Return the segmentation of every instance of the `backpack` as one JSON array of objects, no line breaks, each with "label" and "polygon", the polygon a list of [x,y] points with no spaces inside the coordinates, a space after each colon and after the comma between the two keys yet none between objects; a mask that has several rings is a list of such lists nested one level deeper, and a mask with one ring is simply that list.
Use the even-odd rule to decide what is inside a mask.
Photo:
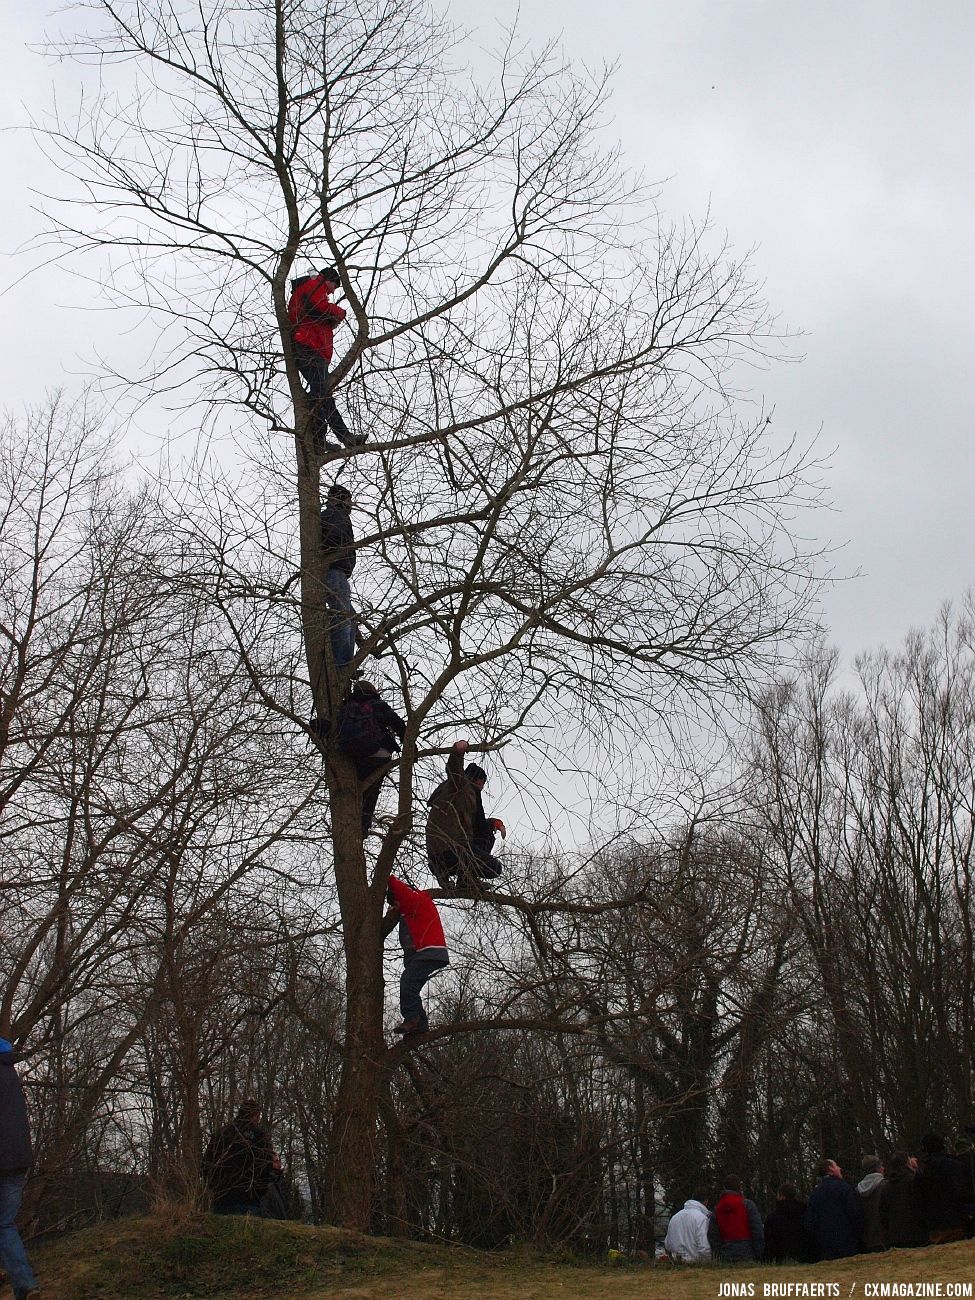
[{"label": "backpack", "polygon": [[391,748],[389,734],[380,717],[380,700],[374,697],[362,697],[353,695],[343,706],[339,721],[337,737],[338,748],[349,757],[358,760],[368,758],[378,750]]}]

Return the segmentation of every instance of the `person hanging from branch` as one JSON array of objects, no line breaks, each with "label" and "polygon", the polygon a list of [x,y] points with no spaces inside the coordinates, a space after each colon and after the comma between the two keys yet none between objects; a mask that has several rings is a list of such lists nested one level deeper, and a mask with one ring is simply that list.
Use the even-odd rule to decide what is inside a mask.
[{"label": "person hanging from branch", "polygon": [[466,739],[454,742],[446,764],[446,778],[427,799],[430,809],[426,831],[426,843],[430,869],[442,887],[448,887],[451,877],[456,876],[459,883],[475,889],[477,880],[498,878],[502,865],[491,853],[496,832],[506,835],[504,824],[498,819],[485,817],[480,796],[487,779],[483,769],[473,764],[464,769],[463,758],[469,747]]},{"label": "person hanging from branch", "polygon": [[388,882],[387,899],[391,909],[387,919],[391,921],[399,915],[398,937],[403,950],[403,970],[400,982],[400,1006],[402,1021],[393,1030],[407,1041],[429,1031],[428,1018],[420,995],[423,988],[432,976],[450,964],[440,913],[428,891],[415,890],[391,874]]},{"label": "person hanging from branch", "polygon": [[340,286],[339,274],[334,267],[326,267],[314,274],[299,277],[292,281],[292,292],[287,311],[292,327],[296,361],[299,370],[308,385],[308,394],[311,404],[311,428],[315,451],[320,454],[338,448],[326,440],[329,430],[346,448],[366,442],[366,435],[351,433],[337,408],[331,389],[329,368],[333,352],[333,330],[345,319],[346,311],[331,300],[331,296]]}]

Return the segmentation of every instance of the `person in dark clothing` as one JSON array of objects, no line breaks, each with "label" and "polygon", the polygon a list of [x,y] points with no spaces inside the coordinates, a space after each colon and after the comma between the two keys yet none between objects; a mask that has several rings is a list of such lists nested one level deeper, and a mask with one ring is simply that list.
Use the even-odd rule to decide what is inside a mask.
[{"label": "person in dark clothing", "polygon": [[928,1239],[927,1233],[917,1214],[914,1191],[915,1173],[914,1162],[905,1150],[894,1151],[888,1162],[886,1174],[880,1189],[878,1212],[884,1243],[887,1248],[911,1248],[925,1245]]},{"label": "person in dark clothing", "polygon": [[261,1202],[271,1182],[274,1164],[274,1155],[268,1135],[260,1125],[260,1109],[255,1101],[248,1100],[241,1105],[234,1120],[211,1137],[203,1158],[203,1176],[213,1198],[213,1209],[216,1214],[262,1216]]},{"label": "person in dark clothing", "polygon": [[454,743],[446,765],[446,778],[427,799],[430,809],[426,832],[427,852],[431,870],[442,887],[447,887],[452,876],[456,876],[459,883],[474,887],[478,879],[500,876],[501,864],[491,853],[496,831],[507,834],[500,819],[484,817],[481,793],[486,782],[486,772],[474,763],[464,769],[463,756],[468,750],[467,740],[461,740]]},{"label": "person in dark clothing", "polygon": [[715,1204],[708,1229],[708,1238],[714,1259],[726,1262],[737,1262],[761,1259],[765,1250],[764,1231],[761,1216],[754,1202],[744,1197],[742,1180],[734,1175],[724,1179],[724,1189]]},{"label": "person in dark clothing", "polygon": [[774,1263],[789,1260],[804,1263],[812,1262],[813,1256],[812,1244],[805,1228],[804,1221],[806,1203],[799,1199],[796,1186],[787,1182],[779,1188],[775,1206],[766,1219],[764,1227],[765,1239],[765,1259]]},{"label": "person in dark clothing", "polygon": [[316,274],[299,277],[292,282],[292,292],[287,312],[292,326],[296,362],[299,370],[308,385],[308,394],[311,404],[311,430],[316,451],[320,454],[331,448],[325,436],[330,431],[345,446],[359,445],[367,440],[364,435],[352,435],[339,412],[332,394],[329,368],[333,353],[333,330],[346,318],[345,310],[331,301],[331,296],[339,287],[339,275],[334,267],[326,267]]},{"label": "person in dark clothing", "polygon": [[966,1221],[966,1234],[968,1238],[975,1237],[975,1125],[964,1125],[956,1146],[956,1158],[959,1168],[959,1184],[962,1208]]},{"label": "person in dark clothing", "polygon": [[406,729],[406,723],[379,694],[378,690],[372,683],[361,679],[354,684],[350,703],[371,707],[375,715],[377,730],[381,730],[382,738],[377,740],[376,748],[367,756],[354,759],[359,780],[362,786],[362,835],[366,835],[371,825],[381,788],[393,753],[400,749]]},{"label": "person in dark clothing", "polygon": [[862,1250],[867,1253],[883,1251],[885,1247],[879,1216],[879,1200],[881,1187],[884,1179],[884,1166],[878,1155],[872,1154],[863,1158],[862,1167],[863,1176],[856,1189],[864,1214],[864,1224],[862,1238]]},{"label": "person in dark clothing", "polygon": [[493,854],[496,835],[500,834],[502,839],[506,839],[506,829],[502,819],[494,817],[488,818],[484,812],[482,794],[487,778],[486,771],[477,765],[471,764],[466,769],[465,774],[474,786],[476,793],[476,801],[472,825],[471,848],[475,862],[475,871],[479,878],[494,879],[501,875],[502,863]]},{"label": "person in dark clothing", "polygon": [[25,1095],[15,1065],[18,1058],[10,1042],[0,1037],[0,1260],[12,1285],[14,1300],[33,1300],[40,1297],[37,1280],[32,1270],[16,1223],[29,1170],[33,1157]]},{"label": "person in dark clothing", "polygon": [[328,490],[325,506],[321,513],[321,540],[325,565],[326,602],[332,611],[330,626],[330,637],[334,662],[337,668],[348,666],[354,656],[356,640],[356,623],[353,613],[350,580],[355,564],[355,539],[351,516],[353,501],[352,493],[341,484],[335,483]]},{"label": "person in dark clothing", "polygon": [[816,1172],[820,1180],[810,1196],[805,1215],[805,1224],[819,1259],[831,1259],[847,1257],[858,1253],[860,1249],[864,1218],[862,1205],[854,1189],[842,1179],[842,1171],[836,1162],[825,1158],[818,1163]]},{"label": "person in dark clothing", "polygon": [[449,956],[438,910],[428,891],[414,890],[391,874],[388,884],[387,898],[391,908],[390,919],[399,916],[399,938],[403,951],[403,971],[400,982],[400,1005],[402,1020],[393,1030],[406,1041],[429,1030],[428,1018],[420,996],[422,989],[431,977],[449,965]]},{"label": "person in dark clothing", "polygon": [[921,1140],[921,1156],[914,1186],[915,1202],[920,1221],[928,1233],[932,1244],[940,1244],[961,1239],[965,1236],[967,1225],[963,1204],[960,1165],[947,1153],[945,1140],[937,1134],[928,1133]]}]

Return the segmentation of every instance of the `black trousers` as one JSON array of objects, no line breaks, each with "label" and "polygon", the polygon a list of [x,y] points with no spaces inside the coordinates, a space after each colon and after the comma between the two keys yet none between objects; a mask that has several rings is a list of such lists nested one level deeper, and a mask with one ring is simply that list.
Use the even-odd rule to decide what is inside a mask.
[{"label": "black trousers", "polygon": [[296,343],[295,350],[298,369],[308,385],[310,399],[312,407],[312,435],[317,449],[321,450],[325,445],[329,430],[346,446],[352,445],[352,436],[341,415],[331,394],[328,364],[322,355],[315,350]]}]

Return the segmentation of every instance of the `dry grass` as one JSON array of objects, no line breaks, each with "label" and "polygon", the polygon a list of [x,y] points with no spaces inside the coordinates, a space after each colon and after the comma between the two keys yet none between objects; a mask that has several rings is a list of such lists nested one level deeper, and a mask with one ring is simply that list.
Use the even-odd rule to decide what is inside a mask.
[{"label": "dry grass", "polygon": [[187,1214],[126,1220],[91,1229],[36,1248],[32,1253],[48,1300],[321,1300],[331,1297],[395,1300],[569,1300],[574,1297],[610,1297],[617,1300],[718,1300],[721,1283],[753,1283],[755,1296],[763,1296],[763,1282],[838,1282],[840,1296],[864,1296],[864,1282],[975,1282],[975,1241],[917,1251],[901,1251],[812,1266],[774,1268],[766,1266],[675,1268],[665,1265],[598,1265],[548,1258],[526,1251],[497,1254],[362,1236],[334,1229]]}]

